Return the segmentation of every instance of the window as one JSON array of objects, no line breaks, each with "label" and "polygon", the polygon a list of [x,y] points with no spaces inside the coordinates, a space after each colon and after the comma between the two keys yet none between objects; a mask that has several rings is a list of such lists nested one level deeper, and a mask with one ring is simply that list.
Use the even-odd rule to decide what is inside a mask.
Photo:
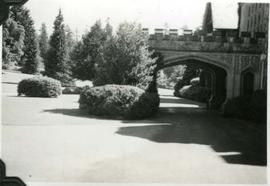
[{"label": "window", "polygon": [[248,19],[247,26],[247,31],[249,31],[249,21]]},{"label": "window", "polygon": [[251,10],[250,5],[248,11],[248,16],[250,16],[250,12]]},{"label": "window", "polygon": [[252,94],[254,90],[254,73],[252,71],[248,70],[247,70],[241,73],[241,94],[244,95],[248,95],[248,96],[252,95]]}]

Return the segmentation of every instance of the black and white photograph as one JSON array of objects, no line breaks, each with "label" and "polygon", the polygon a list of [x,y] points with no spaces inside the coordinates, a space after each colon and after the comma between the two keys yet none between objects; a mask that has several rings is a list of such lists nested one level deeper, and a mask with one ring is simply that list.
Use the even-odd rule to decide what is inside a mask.
[{"label": "black and white photograph", "polygon": [[242,2],[235,0],[223,1],[211,0],[60,0],[0,0],[0,40],[1,88],[0,163],[0,186],[58,186],[82,184],[101,185],[144,185],[229,184],[268,184],[270,179],[267,163],[268,156],[267,115],[268,63],[269,1],[250,1]]}]

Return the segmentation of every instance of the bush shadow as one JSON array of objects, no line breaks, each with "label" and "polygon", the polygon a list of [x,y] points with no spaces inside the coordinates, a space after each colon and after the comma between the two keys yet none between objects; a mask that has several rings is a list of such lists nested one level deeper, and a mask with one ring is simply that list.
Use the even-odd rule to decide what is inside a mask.
[{"label": "bush shadow", "polygon": [[[141,120],[123,120],[121,118],[105,117],[90,115],[86,112],[79,109],[56,109],[44,110],[44,112],[67,115],[77,117],[82,117],[90,119],[111,120],[122,120],[123,124],[132,124],[132,126],[126,126],[120,127],[116,133],[120,135],[136,137],[145,139],[160,143],[172,143],[208,145],[215,151],[217,155],[224,159],[227,163],[252,165],[261,166],[266,166],[267,162],[266,125],[259,125],[255,123],[232,119],[225,118],[219,113],[215,111],[209,111],[198,105],[196,108],[188,107],[180,107],[162,106],[156,115],[150,118]],[[177,99],[166,97],[166,99],[161,98],[161,103],[168,103],[185,104],[190,105],[190,101],[183,99]]]},{"label": "bush shadow", "polygon": [[18,82],[8,82],[2,81],[3,84],[9,84],[14,85],[18,85]]},{"label": "bush shadow", "polygon": [[[262,166],[267,166],[266,125],[259,125],[255,123],[232,119],[224,118],[220,113],[213,111],[208,111],[200,107],[196,108],[166,107],[162,107],[156,116],[149,120],[136,121],[135,124],[143,123],[148,125],[129,126],[127,127],[122,127],[115,133],[122,135],[137,137],[147,139],[159,143],[172,143],[208,145],[222,158],[228,163],[237,164],[242,164]],[[175,99],[166,98],[160,101],[172,103]],[[134,121],[123,121],[123,123],[134,123]],[[149,135],[152,131],[156,131],[154,135]],[[181,102],[181,99],[176,102]]]},{"label": "bush shadow", "polygon": [[76,109],[68,109],[60,108],[58,109],[51,109],[43,110],[43,112],[47,112],[55,114],[59,114],[71,116],[76,117],[81,117],[91,119],[109,120],[118,120],[122,118],[120,118],[105,116],[100,116],[92,115],[88,113],[85,111],[78,109],[80,108]]}]

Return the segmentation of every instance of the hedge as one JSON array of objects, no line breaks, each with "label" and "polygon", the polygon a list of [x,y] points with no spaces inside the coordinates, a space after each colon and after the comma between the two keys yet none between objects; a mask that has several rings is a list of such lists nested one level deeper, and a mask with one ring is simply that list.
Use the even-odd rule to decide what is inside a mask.
[{"label": "hedge", "polygon": [[197,84],[198,85],[189,85],[182,87],[177,93],[175,90],[174,94],[175,96],[190,99],[196,101],[203,102],[207,102],[210,98],[211,94],[211,90],[210,89],[205,87],[201,87],[201,86]]},{"label": "hedge", "polygon": [[80,109],[85,110],[90,114],[101,116],[105,116],[128,119],[141,119],[146,118],[152,116],[157,113],[159,106],[159,102],[160,102],[158,94],[146,92],[140,88],[127,85],[104,85],[106,86],[90,87],[86,88],[81,92],[79,101]]},{"label": "hedge", "polygon": [[36,76],[32,78],[25,79],[19,82],[17,91],[19,96],[22,95],[28,96],[31,97],[59,97],[57,96],[61,95],[61,85],[60,81],[48,77],[40,76]]},{"label": "hedge", "polygon": [[231,99],[226,102],[224,108],[224,116],[226,117],[230,117],[248,120],[253,121],[259,123],[264,123],[266,122],[267,108],[267,100],[266,91],[264,90],[258,90],[254,92],[252,96],[241,96],[234,98]]}]

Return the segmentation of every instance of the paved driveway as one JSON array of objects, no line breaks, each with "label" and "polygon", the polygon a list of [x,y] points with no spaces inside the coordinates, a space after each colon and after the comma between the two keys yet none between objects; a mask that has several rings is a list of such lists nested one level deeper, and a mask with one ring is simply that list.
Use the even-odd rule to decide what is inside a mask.
[{"label": "paved driveway", "polygon": [[266,183],[266,131],[263,126],[257,127],[252,123],[223,118],[218,113],[205,111],[203,104],[183,99],[179,99],[172,96],[170,91],[161,90],[161,107],[157,116],[146,120],[132,121],[108,120],[86,115],[78,110],[78,95],[63,95],[58,98],[38,98],[16,97],[16,84],[4,81],[3,85],[2,106],[2,121],[3,125],[2,132],[2,156],[7,165],[7,175],[20,177],[27,182],[43,181],[58,182],[99,182],[170,183]]}]

